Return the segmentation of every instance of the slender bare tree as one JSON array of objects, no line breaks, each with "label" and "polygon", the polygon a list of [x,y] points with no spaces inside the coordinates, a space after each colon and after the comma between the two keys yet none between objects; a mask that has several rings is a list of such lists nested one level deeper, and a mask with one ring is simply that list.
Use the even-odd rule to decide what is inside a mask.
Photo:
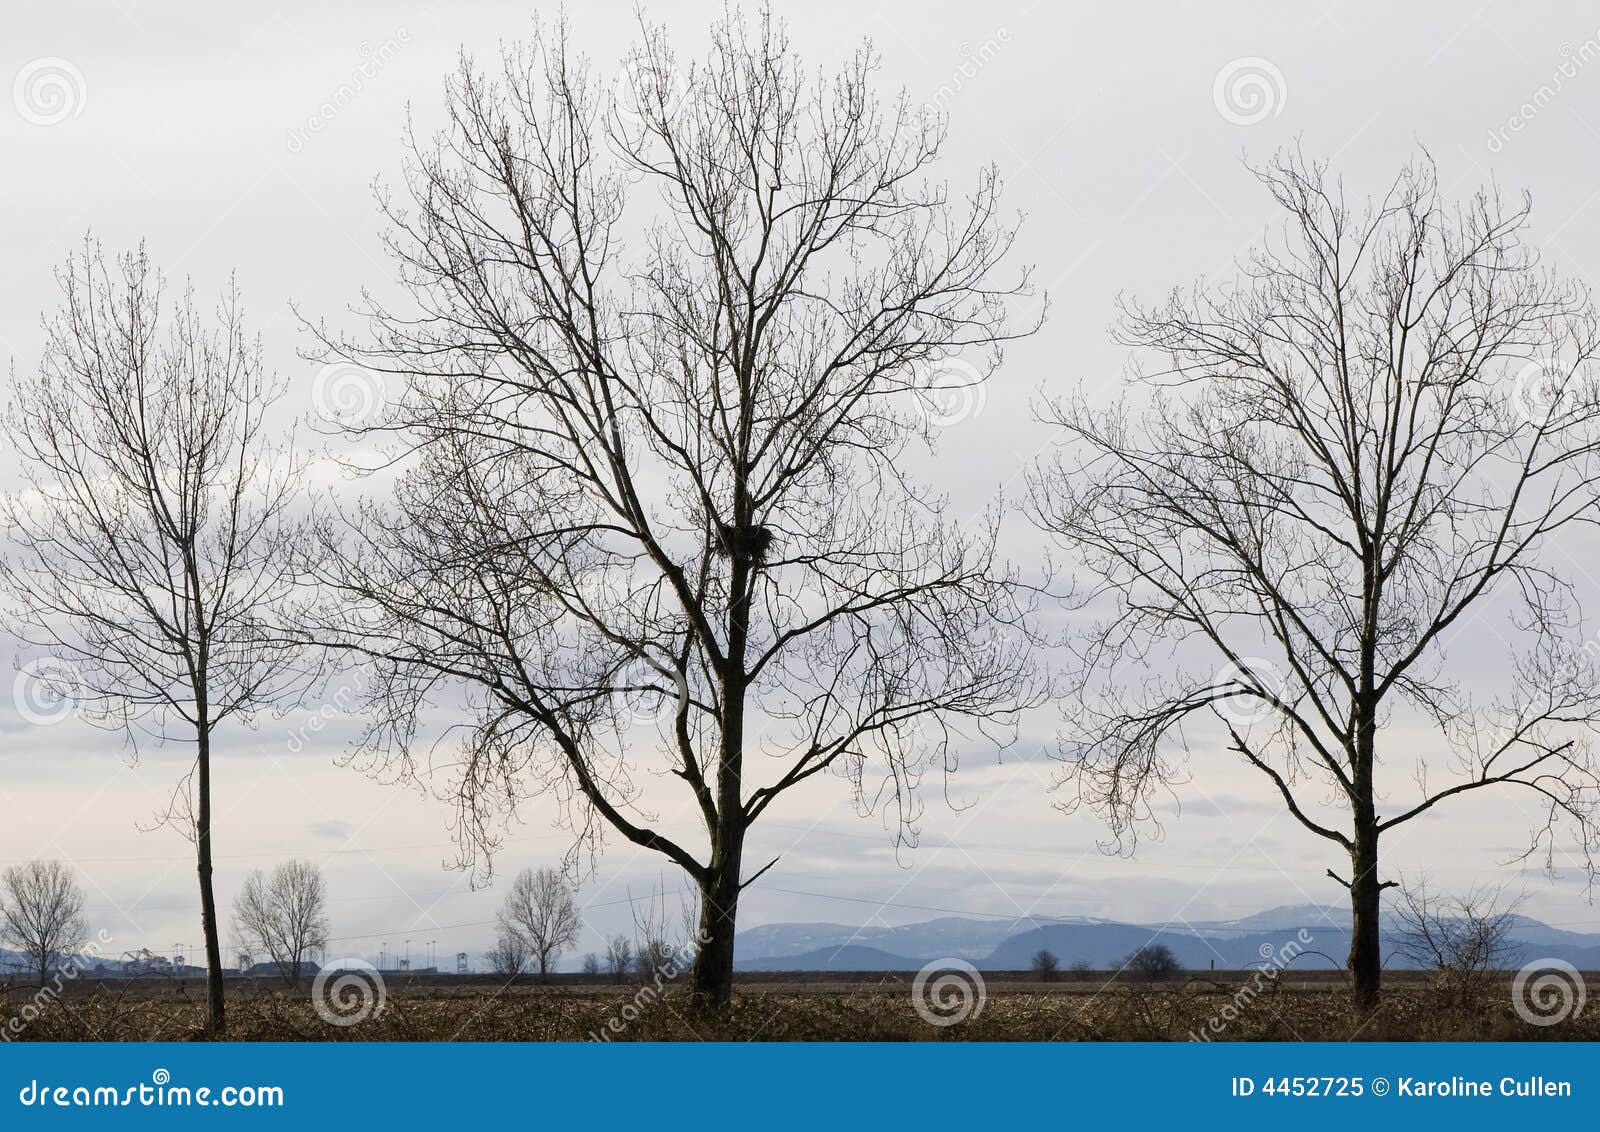
[{"label": "slender bare tree", "polygon": [[520,934],[503,929],[495,945],[485,956],[493,973],[508,976],[515,976],[521,974],[526,970],[529,960],[528,948]]},{"label": "slender bare tree", "polygon": [[1513,965],[1520,948],[1511,935],[1517,925],[1520,897],[1508,898],[1502,889],[1479,887],[1455,896],[1436,895],[1425,878],[1397,883],[1399,898],[1394,915],[1393,948],[1414,966],[1433,973],[1435,991],[1447,1005],[1470,1012],[1501,987],[1506,969]]},{"label": "slender bare tree", "polygon": [[606,938],[606,966],[614,981],[623,981],[632,967],[632,943],[628,936],[620,933]]},{"label": "slender bare tree", "polygon": [[89,929],[83,916],[84,896],[70,868],[61,861],[36,859],[7,867],[0,876],[0,938],[28,957],[40,986],[44,986],[50,972],[84,947]]},{"label": "slender bare tree", "polygon": [[[1127,398],[1107,411],[1068,398],[1048,410],[1066,434],[1062,455],[1032,485],[1037,520],[1082,554],[1099,579],[1102,618],[1083,644],[1084,688],[1064,744],[1073,796],[1102,810],[1120,837],[1134,836],[1154,794],[1177,776],[1186,724],[1205,721],[1242,762],[1262,774],[1300,825],[1338,848],[1348,867],[1328,874],[1348,889],[1354,933],[1349,959],[1358,1008],[1369,1009],[1380,995],[1380,837],[1459,794],[1515,789],[1543,807],[1529,850],[1550,846],[1555,824],[1569,818],[1584,866],[1595,841],[1596,772],[1586,741],[1597,717],[1597,681],[1570,598],[1546,548],[1556,533],[1598,517],[1600,406],[1594,366],[1600,333],[1587,293],[1541,270],[1524,234],[1529,207],[1484,191],[1457,208],[1440,200],[1431,162],[1406,168],[1380,201],[1353,207],[1326,166],[1290,153],[1258,173],[1288,218],[1283,237],[1248,256],[1236,283],[1175,294],[1155,309],[1124,303],[1120,340],[1166,362],[1132,372]],[[1511,643],[1489,696],[1473,695],[1472,668],[1446,646],[1476,618]],[[1384,738],[1394,720],[1434,735],[1431,746]],[[1157,648],[1176,670],[1155,674],[1148,659]]]},{"label": "slender bare tree", "polygon": [[27,488],[3,503],[13,547],[0,564],[0,583],[11,596],[17,635],[53,653],[58,663],[40,670],[92,723],[124,730],[136,752],[139,735],[195,745],[196,761],[165,817],[195,842],[208,979],[208,1026],[221,1034],[225,1021],[217,915],[213,893],[212,762],[214,732],[224,723],[276,702],[297,680],[296,649],[270,628],[271,613],[289,597],[294,578],[287,550],[295,528],[288,513],[298,474],[288,451],[270,444],[267,414],[282,387],[264,368],[259,341],[246,336],[236,288],[229,286],[210,325],[187,291],[173,299],[142,249],[108,264],[98,244],[90,242],[57,273],[63,305],[45,324],[46,339],[37,373],[18,380],[4,433],[24,461]]},{"label": "slender bare tree", "polygon": [[552,868],[524,869],[514,880],[499,914],[499,923],[503,937],[516,937],[526,949],[529,959],[537,964],[541,980],[547,977],[550,964],[577,940],[581,923],[572,888],[561,871]]},{"label": "slender bare tree", "polygon": [[[738,894],[764,871],[743,868],[746,831],[784,791],[827,771],[842,771],[862,806],[896,805],[906,833],[916,817],[911,791],[926,761],[954,764],[953,738],[1011,722],[1032,693],[1014,578],[996,560],[992,521],[964,530],[907,471],[907,456],[997,365],[1010,302],[1027,284],[994,279],[1014,232],[999,215],[999,178],[987,169],[959,203],[927,178],[942,145],[943,122],[901,100],[885,107],[870,90],[875,57],[864,47],[831,76],[812,78],[768,15],[719,22],[705,61],[680,69],[661,31],[646,29],[611,100],[560,30],[508,48],[492,74],[465,60],[448,86],[448,129],[412,147],[405,206],[388,206],[404,309],[368,302],[371,335],[352,342],[322,333],[327,355],[382,371],[391,385],[389,416],[369,429],[392,440],[401,475],[393,507],[369,507],[347,531],[329,531],[342,563],[331,579],[346,604],[331,638],[379,659],[371,748],[411,770],[419,707],[449,687],[466,688],[477,714],[455,787],[467,862],[496,845],[498,820],[533,793],[555,798],[581,843],[609,830],[682,866],[702,895],[694,984],[701,1003],[728,1001]],[[688,818],[647,803],[643,786],[664,771],[682,783]]]},{"label": "slender bare tree", "polygon": [[259,868],[250,873],[235,899],[233,911],[233,933],[253,951],[265,953],[289,985],[297,985],[307,960],[324,953],[330,932],[327,910],[326,883],[319,866],[308,860],[290,860],[277,865],[269,876]]}]

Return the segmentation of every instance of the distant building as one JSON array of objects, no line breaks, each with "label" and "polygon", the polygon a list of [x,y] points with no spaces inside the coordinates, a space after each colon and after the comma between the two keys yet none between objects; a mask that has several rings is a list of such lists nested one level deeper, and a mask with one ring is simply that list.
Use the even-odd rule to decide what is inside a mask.
[{"label": "distant building", "polygon": [[[287,978],[290,965],[271,961],[256,962],[240,973],[245,977],[254,978]],[[319,965],[311,960],[303,960],[300,965],[300,976],[315,976],[320,970]]]}]

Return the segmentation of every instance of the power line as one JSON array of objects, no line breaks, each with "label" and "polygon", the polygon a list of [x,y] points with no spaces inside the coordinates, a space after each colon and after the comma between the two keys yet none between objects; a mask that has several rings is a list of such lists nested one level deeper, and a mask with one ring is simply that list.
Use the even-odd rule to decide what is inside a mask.
[{"label": "power line", "polygon": [[[455,847],[453,843],[430,843],[428,844],[367,847],[353,846],[333,849],[313,848],[299,851],[310,855],[369,854]],[[120,856],[108,857],[84,857],[75,855],[67,858],[70,863],[78,864],[87,863],[193,863],[193,855],[138,857]],[[262,860],[263,853],[214,854],[214,859],[241,860]],[[0,858],[7,863],[23,863],[34,858]]]}]

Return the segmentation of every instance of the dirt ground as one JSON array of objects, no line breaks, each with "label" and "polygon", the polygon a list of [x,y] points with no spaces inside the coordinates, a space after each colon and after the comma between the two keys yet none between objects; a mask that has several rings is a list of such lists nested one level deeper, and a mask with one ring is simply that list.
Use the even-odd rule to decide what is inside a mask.
[{"label": "dirt ground", "polygon": [[[1390,977],[1379,1013],[1363,1019],[1352,1013],[1340,971],[1261,979],[1256,972],[1209,972],[1153,984],[1074,974],[1046,984],[1022,974],[983,973],[981,991],[970,980],[915,986],[912,974],[768,975],[740,979],[732,1007],[715,1015],[695,1012],[682,988],[635,981],[624,985],[562,976],[550,984],[485,976],[454,977],[386,974],[381,994],[370,981],[286,984],[242,979],[229,984],[229,1038],[234,1040],[563,1041],[827,1040],[858,1041],[1600,1040],[1600,1008],[1571,1014],[1555,1025],[1535,1025],[1514,1008],[1510,974],[1469,986],[1441,985],[1418,973]],[[55,990],[13,985],[0,990],[0,1036],[7,1040],[203,1040],[203,984],[198,980],[141,979],[112,982],[83,978]],[[1600,992],[1600,976],[1589,975],[1588,992]]]}]

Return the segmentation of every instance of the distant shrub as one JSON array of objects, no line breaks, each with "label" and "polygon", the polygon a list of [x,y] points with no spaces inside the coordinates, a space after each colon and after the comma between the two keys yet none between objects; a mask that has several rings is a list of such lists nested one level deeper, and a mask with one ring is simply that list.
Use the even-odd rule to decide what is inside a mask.
[{"label": "distant shrub", "polygon": [[1183,969],[1183,965],[1169,947],[1163,944],[1150,944],[1137,950],[1124,961],[1123,969],[1136,978],[1153,981],[1165,980]]}]

